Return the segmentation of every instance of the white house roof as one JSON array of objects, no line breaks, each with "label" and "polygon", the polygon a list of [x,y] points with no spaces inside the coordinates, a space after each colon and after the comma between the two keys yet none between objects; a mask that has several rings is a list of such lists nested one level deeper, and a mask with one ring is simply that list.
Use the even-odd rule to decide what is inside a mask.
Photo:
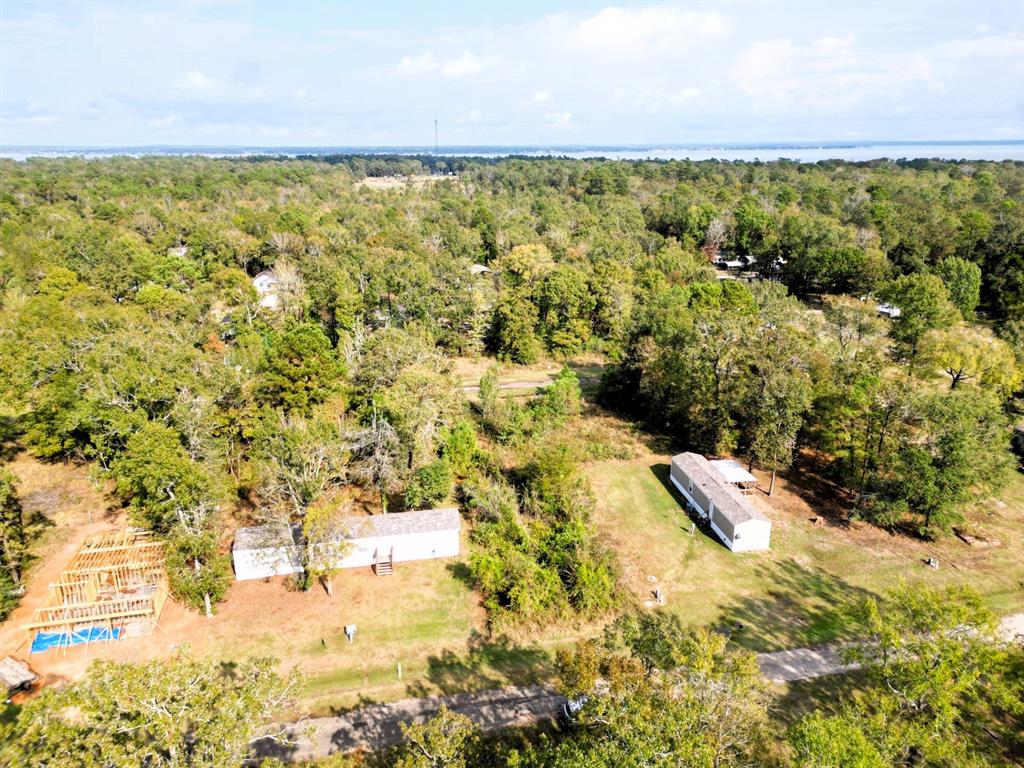
[{"label": "white house roof", "polygon": [[709,465],[719,472],[727,482],[732,484],[747,483],[756,483],[756,478],[741,465],[737,461],[730,459],[708,460]]},{"label": "white house roof", "polygon": [[882,303],[877,306],[878,312],[891,318],[897,318],[901,316],[901,309],[889,303]]},{"label": "white house roof", "polygon": [[695,453],[686,452],[675,456],[671,459],[695,485],[699,485],[703,493],[714,505],[734,526],[750,520],[768,521],[767,517],[756,508],[749,499],[737,490],[705,457]]},{"label": "white house roof", "polygon": [[[441,508],[435,509],[345,518],[339,521],[339,539],[357,539],[458,530],[461,526],[461,517],[457,508]],[[234,551],[265,549],[275,549],[292,546],[301,540],[301,528],[293,525],[291,531],[286,527],[268,525],[236,529],[233,547]]]},{"label": "white house roof", "polygon": [[262,294],[273,290],[279,283],[278,277],[270,270],[264,270],[254,276],[252,281],[254,287],[258,293]]}]

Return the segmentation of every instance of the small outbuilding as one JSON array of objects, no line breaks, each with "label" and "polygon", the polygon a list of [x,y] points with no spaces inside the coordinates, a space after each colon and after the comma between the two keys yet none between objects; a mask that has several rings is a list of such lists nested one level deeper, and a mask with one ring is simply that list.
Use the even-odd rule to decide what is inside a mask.
[{"label": "small outbuilding", "polygon": [[38,677],[31,669],[26,662],[8,656],[0,659],[0,682],[5,686],[8,697],[17,692],[30,689]]},{"label": "small outbuilding", "polygon": [[[377,573],[388,573],[395,563],[457,556],[460,552],[461,516],[456,508],[435,509],[347,518],[339,527],[338,540],[348,545],[342,548],[337,568],[373,567]],[[236,581],[302,573],[302,530],[296,526],[288,527],[260,526],[237,529],[233,548],[233,557]]]},{"label": "small outbuilding", "polygon": [[[687,452],[673,457],[671,461],[670,474],[671,481],[701,518],[707,520],[715,533],[729,549],[735,552],[765,550],[770,549],[771,521],[737,487],[721,469],[702,455]],[[721,466],[735,478],[743,479],[729,464]],[[736,465],[742,472],[753,479],[741,466]]]}]

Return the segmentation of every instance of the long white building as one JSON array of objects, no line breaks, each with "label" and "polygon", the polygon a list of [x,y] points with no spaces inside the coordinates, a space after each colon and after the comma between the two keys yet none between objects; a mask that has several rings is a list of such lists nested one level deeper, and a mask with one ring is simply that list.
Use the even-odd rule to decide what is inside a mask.
[{"label": "long white building", "polygon": [[[346,518],[339,527],[338,541],[344,543],[343,552],[335,568],[375,567],[380,572],[390,571],[390,566],[399,562],[458,556],[460,549],[461,516],[455,507]],[[232,551],[236,580],[256,579],[300,573],[303,569],[301,530],[296,526],[261,526],[237,529]],[[330,559],[330,544],[321,555]]]},{"label": "long white building", "polygon": [[736,552],[770,549],[771,521],[737,488],[749,485],[755,478],[733,462],[723,463],[719,466],[696,453],[683,453],[671,458],[670,480],[698,514],[710,523],[710,527],[729,549]]}]

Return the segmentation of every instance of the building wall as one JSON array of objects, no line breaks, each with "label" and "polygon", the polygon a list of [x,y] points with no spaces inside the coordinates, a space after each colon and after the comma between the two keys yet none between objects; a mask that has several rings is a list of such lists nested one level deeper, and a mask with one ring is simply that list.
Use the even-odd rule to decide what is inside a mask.
[{"label": "building wall", "polygon": [[386,559],[389,552],[393,549],[394,562],[399,562],[458,556],[460,551],[459,529],[452,529],[446,531],[360,538],[351,540],[352,547],[345,555],[339,567],[347,568],[372,566],[374,560],[374,552],[379,551],[381,559]]},{"label": "building wall", "polygon": [[711,515],[711,521],[730,546],[735,534],[734,525],[720,510],[716,508]]},{"label": "building wall", "polygon": [[771,522],[766,520],[748,520],[738,525],[736,531],[737,537],[733,539],[730,547],[734,552],[768,550],[770,546]]},{"label": "building wall", "polygon": [[707,518],[709,505],[709,501],[699,484],[693,483],[692,491],[690,488],[690,479],[683,469],[672,463],[670,470],[670,478],[673,483],[688,500],[695,506],[702,517]]},{"label": "building wall", "polygon": [[[337,567],[343,568],[369,567],[374,563],[374,552],[378,550],[383,560],[393,548],[394,562],[399,562],[458,556],[460,552],[460,529],[442,531],[351,539],[348,550]],[[294,574],[302,571],[301,561],[297,547],[279,547],[254,550],[233,550],[233,556],[236,580],[247,580]]]},{"label": "building wall", "polygon": [[297,548],[293,547],[264,548],[249,550],[232,550],[236,581],[288,575],[299,573],[302,569]]}]

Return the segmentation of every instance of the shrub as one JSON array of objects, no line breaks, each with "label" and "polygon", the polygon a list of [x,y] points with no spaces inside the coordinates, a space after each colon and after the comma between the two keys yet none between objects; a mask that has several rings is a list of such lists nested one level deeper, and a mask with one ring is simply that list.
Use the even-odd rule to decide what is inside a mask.
[{"label": "shrub", "polygon": [[449,497],[452,491],[453,483],[453,476],[451,466],[447,460],[442,458],[416,470],[412,479],[406,489],[405,496],[406,507],[429,507]]}]

